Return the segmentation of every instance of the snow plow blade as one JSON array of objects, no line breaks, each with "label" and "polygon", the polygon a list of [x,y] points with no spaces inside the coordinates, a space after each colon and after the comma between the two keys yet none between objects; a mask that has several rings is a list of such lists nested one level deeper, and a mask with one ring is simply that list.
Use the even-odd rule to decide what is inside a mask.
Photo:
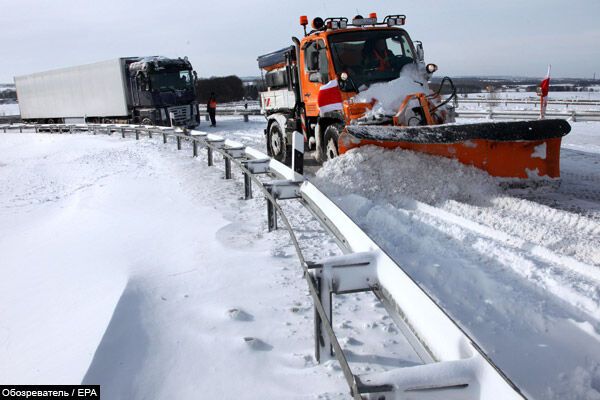
[{"label": "snow plow blade", "polygon": [[560,147],[562,137],[569,133],[571,128],[567,120],[555,119],[548,120],[435,125],[408,127],[385,125],[347,125],[339,140],[339,151],[343,153],[355,147],[374,145],[387,148],[401,148],[456,159],[462,163],[487,171],[491,175],[497,177],[524,179],[547,178],[555,179],[560,177]]}]

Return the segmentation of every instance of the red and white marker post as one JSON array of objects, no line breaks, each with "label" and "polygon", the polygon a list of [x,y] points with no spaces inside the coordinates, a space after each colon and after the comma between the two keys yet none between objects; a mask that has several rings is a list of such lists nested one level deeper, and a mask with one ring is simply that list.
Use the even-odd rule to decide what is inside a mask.
[{"label": "red and white marker post", "polygon": [[545,78],[541,83],[538,89],[538,94],[540,97],[540,119],[544,119],[545,117],[546,110],[548,98],[550,79],[551,65],[549,65],[547,74]]}]

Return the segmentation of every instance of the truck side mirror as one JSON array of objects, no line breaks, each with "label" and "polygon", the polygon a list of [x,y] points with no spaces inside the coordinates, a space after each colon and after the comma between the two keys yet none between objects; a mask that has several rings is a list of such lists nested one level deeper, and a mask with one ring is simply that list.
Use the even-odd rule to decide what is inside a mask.
[{"label": "truck side mirror", "polygon": [[422,62],[424,62],[424,51],[422,42],[418,41],[416,41],[414,42],[416,51],[417,61]]}]

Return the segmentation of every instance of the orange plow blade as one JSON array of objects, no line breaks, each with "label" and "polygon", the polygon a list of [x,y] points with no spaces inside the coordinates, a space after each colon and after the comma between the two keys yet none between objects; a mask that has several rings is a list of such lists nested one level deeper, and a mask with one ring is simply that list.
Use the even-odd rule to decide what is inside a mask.
[{"label": "orange plow blade", "polygon": [[348,125],[339,140],[339,151],[343,153],[353,148],[368,145],[374,145],[387,148],[401,148],[456,159],[462,163],[473,166],[486,171],[491,175],[496,177],[525,179],[541,177],[560,178],[560,154],[561,138],[571,130],[570,126],[566,120],[540,120],[533,121],[498,122],[486,123],[437,125],[410,127],[404,127],[380,125]]}]

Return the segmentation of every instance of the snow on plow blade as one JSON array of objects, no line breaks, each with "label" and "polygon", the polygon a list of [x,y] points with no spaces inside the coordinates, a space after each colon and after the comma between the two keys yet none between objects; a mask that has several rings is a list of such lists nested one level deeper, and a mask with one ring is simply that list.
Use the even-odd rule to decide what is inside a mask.
[{"label": "snow on plow blade", "polygon": [[570,132],[571,128],[567,120],[557,119],[548,120],[436,125],[407,127],[384,125],[348,125],[339,140],[340,153],[344,153],[352,148],[367,145],[375,145],[387,148],[401,148],[456,159],[462,163],[479,168],[496,177],[525,179],[541,177],[560,178],[560,152],[561,138]]}]

